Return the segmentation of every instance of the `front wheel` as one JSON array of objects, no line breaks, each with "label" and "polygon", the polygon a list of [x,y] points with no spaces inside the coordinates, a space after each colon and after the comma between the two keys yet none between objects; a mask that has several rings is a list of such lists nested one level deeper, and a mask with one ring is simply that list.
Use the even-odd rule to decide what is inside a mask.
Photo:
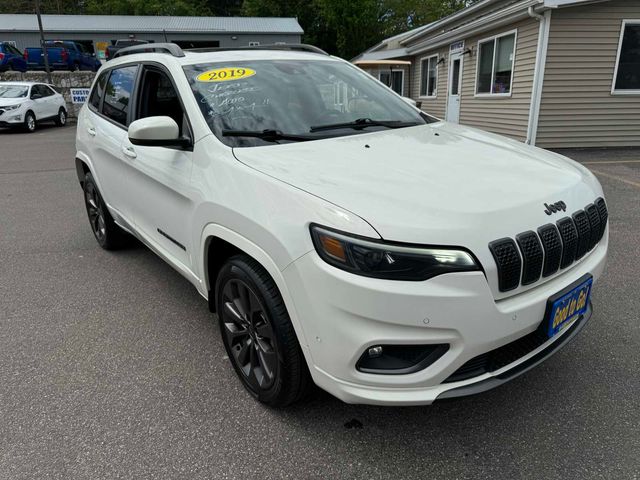
[{"label": "front wheel", "polygon": [[67,116],[66,112],[64,108],[60,108],[58,114],[55,121],[56,125],[61,127],[66,125],[67,120]]},{"label": "front wheel", "polygon": [[30,111],[26,113],[24,121],[23,127],[26,132],[31,133],[35,131],[36,129],[36,122],[35,115]]},{"label": "front wheel", "polygon": [[297,401],[307,393],[310,383],[309,374],[305,360],[283,300],[274,281],[259,263],[244,254],[233,257],[223,266],[217,279],[215,292],[219,323],[224,345],[234,369],[245,387],[256,399],[272,407],[283,407]]}]

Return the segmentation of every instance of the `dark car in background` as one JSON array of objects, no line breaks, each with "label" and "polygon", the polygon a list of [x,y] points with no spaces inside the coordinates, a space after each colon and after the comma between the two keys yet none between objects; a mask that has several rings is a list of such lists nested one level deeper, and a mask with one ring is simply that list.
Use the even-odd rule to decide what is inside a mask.
[{"label": "dark car in background", "polygon": [[119,39],[112,45],[108,46],[105,52],[105,57],[107,61],[115,57],[116,52],[123,48],[138,45],[150,43],[150,42],[146,40],[132,39]]},{"label": "dark car in background", "polygon": [[10,70],[24,72],[27,70],[27,64],[20,51],[11,44],[6,42],[0,42],[0,72]]},{"label": "dark car in background", "polygon": [[[97,71],[101,65],[94,53],[89,52],[85,46],[78,42],[62,40],[56,40],[45,42],[47,51],[49,67],[52,70],[68,70],[72,71],[83,70]],[[31,70],[43,70],[45,66],[43,49],[39,47],[25,48],[24,57],[27,62],[27,67]]]}]

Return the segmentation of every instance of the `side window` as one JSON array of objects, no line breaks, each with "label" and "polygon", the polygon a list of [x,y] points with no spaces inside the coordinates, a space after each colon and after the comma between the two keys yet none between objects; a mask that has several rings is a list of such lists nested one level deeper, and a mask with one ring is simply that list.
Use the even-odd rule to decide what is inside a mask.
[{"label": "side window", "polygon": [[96,82],[90,97],[89,105],[97,111],[99,110],[101,100],[103,96],[106,82],[109,73],[108,71],[102,73]]},{"label": "side window", "polygon": [[128,66],[112,70],[110,77],[106,84],[102,109],[103,114],[114,121],[126,127],[130,101],[138,67],[136,66]]},{"label": "side window", "polygon": [[34,99],[34,97],[40,98],[45,96],[43,91],[40,85],[33,85],[31,89],[31,98]]},{"label": "side window", "polygon": [[48,86],[44,85],[39,85],[41,92],[44,98],[45,97],[53,96],[54,94],[54,92]]},{"label": "side window", "polygon": [[168,116],[175,120],[180,129],[180,135],[184,132],[188,132],[185,115],[177,93],[169,77],[162,71],[158,69],[145,67],[142,74],[136,119],[157,116]]}]

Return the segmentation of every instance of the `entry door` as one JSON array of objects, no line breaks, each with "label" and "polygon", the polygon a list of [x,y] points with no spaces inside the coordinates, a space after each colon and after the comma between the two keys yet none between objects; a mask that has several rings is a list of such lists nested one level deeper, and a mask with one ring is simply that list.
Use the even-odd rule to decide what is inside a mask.
[{"label": "entry door", "polygon": [[450,54],[449,67],[449,82],[447,108],[446,120],[455,123],[459,123],[462,79],[463,55],[460,53]]}]

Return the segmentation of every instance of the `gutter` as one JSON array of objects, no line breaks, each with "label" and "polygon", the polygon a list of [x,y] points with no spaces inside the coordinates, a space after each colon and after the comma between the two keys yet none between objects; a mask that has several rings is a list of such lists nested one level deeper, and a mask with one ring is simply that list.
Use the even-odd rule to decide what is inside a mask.
[{"label": "gutter", "polygon": [[[471,36],[478,32],[485,31],[488,27],[495,28],[527,17],[527,7],[539,5],[543,0],[528,0],[522,3],[515,4],[477,19],[460,27],[447,31],[406,48],[409,54],[417,54],[431,50],[447,44],[454,40],[464,38],[464,36]],[[407,43],[405,39],[401,44]]]},{"label": "gutter", "polygon": [[551,19],[551,10],[547,10],[542,14],[536,12],[533,6],[529,6],[527,14],[532,18],[536,19],[539,23],[539,34],[535,65],[528,124],[527,135],[525,143],[531,145],[536,145],[539,117],[543,89],[548,48]]}]

